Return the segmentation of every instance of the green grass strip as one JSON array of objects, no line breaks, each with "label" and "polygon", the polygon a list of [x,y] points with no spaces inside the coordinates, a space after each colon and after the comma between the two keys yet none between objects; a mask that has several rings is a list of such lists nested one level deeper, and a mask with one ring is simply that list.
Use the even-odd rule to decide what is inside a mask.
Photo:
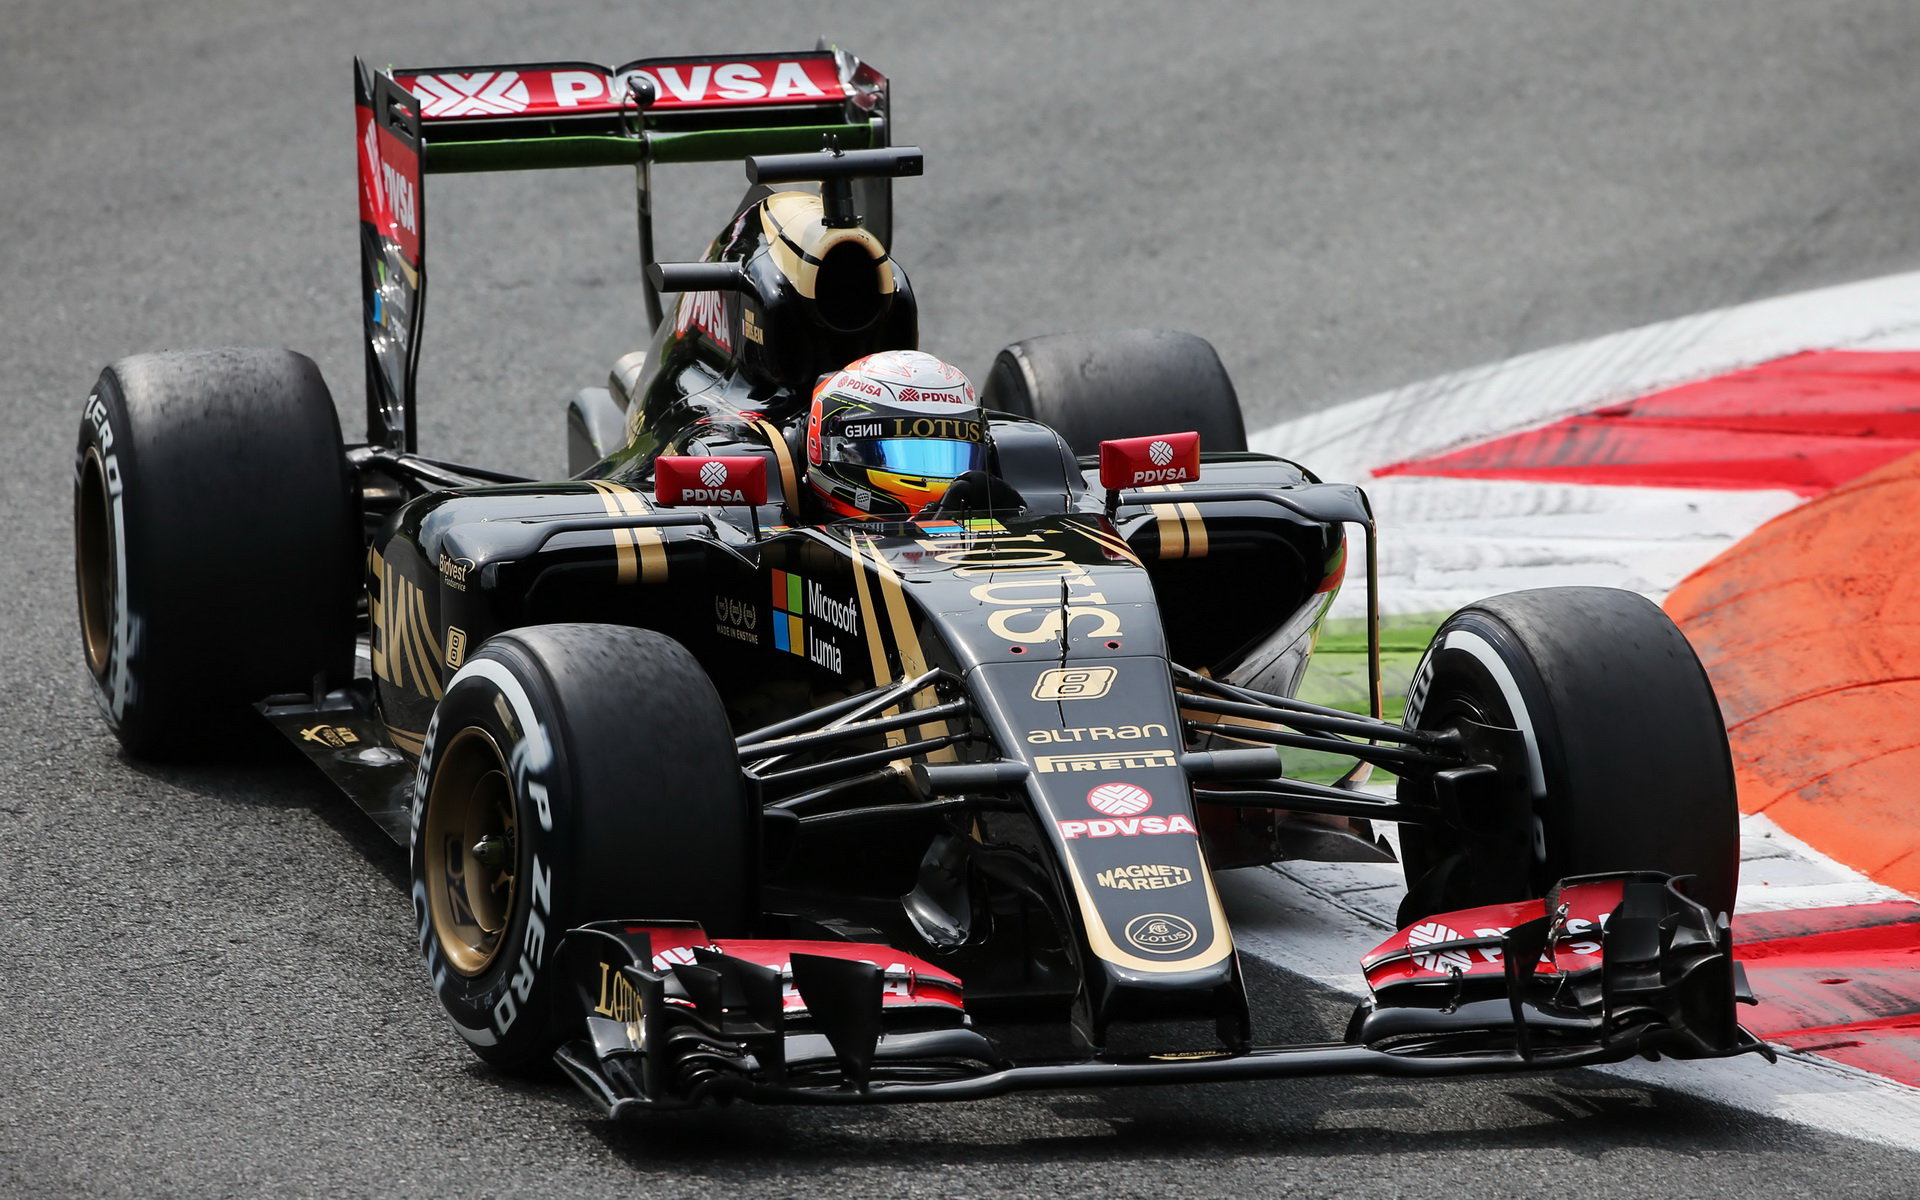
[{"label": "green grass strip", "polygon": [[[1317,647],[1298,693],[1298,699],[1359,714],[1369,712],[1366,628],[1364,619],[1354,618],[1324,622]],[[1384,716],[1391,721],[1403,719],[1406,693],[1414,670],[1445,613],[1396,616],[1382,620],[1381,657]],[[1296,750],[1285,752],[1289,776],[1330,784],[1352,766],[1352,760],[1335,754]],[[1391,780],[1384,772],[1376,770],[1375,781]]]}]

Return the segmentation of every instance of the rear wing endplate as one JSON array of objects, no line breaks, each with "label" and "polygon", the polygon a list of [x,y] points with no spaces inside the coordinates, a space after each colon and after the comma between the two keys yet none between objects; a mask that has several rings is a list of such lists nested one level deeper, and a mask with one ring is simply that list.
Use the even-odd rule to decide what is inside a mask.
[{"label": "rear wing endplate", "polygon": [[[634,166],[642,273],[654,261],[650,170],[654,164],[736,160],[755,155],[888,147],[888,80],[848,52],[823,45],[813,51],[636,59],[616,68],[582,61],[376,70],[355,62],[360,171],[362,274],[367,353],[369,443],[414,451],[414,378],[425,275],[421,178],[426,174],[619,166]],[[885,244],[891,241],[891,182],[873,177],[857,184],[863,224]],[[650,280],[642,282],[650,323],[661,320],[661,298]]]}]

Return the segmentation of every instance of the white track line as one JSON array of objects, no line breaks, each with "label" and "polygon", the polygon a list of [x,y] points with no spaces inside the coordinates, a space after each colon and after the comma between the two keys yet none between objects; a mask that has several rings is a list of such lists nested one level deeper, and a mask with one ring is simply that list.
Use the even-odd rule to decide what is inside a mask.
[{"label": "white track line", "polygon": [[[1382,608],[1389,613],[1446,612],[1486,595],[1522,587],[1577,583],[1626,587],[1660,599],[1683,577],[1762,523],[1799,503],[1792,493],[1607,487],[1406,477],[1373,478],[1372,468],[1441,452],[1635,397],[1812,349],[1920,349],[1920,272],[1718,310],[1460,372],[1288,421],[1252,434],[1252,448],[1299,460],[1325,479],[1365,482],[1382,530]],[[1402,884],[1396,864],[1287,863],[1271,869],[1225,872],[1219,879],[1241,949],[1356,997],[1365,991],[1357,959],[1392,931]],[[1810,1055],[1787,1053],[1775,1067],[1753,1058],[1699,1063],[1633,1063],[1605,1070],[1624,1078],[1899,1148],[1920,1150],[1920,1091]],[[1742,911],[1839,906],[1906,898],[1830,860],[1761,816],[1742,818]],[[1362,586],[1349,586],[1334,612],[1358,616]]]}]

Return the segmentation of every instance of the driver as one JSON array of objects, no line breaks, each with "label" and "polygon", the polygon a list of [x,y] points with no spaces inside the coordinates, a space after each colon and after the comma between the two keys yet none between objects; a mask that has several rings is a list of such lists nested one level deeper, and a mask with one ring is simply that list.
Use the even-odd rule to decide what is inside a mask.
[{"label": "driver", "polygon": [[972,385],[960,370],[928,354],[913,350],[892,350],[865,356],[823,379],[815,388],[806,429],[809,486],[829,512],[841,517],[906,521],[943,496],[954,478],[987,465],[987,425]]}]

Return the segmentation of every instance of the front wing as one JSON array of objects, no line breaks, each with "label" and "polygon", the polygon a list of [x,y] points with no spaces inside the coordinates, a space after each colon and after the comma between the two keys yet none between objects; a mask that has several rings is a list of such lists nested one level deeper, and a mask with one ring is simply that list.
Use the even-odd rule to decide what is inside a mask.
[{"label": "front wing", "polygon": [[886,946],[854,943],[708,939],[696,925],[667,922],[603,922],[570,931],[562,951],[585,1025],[555,1060],[601,1110],[610,1116],[735,1099],[781,1104],[867,1104],[973,1099],[1016,1091],[1341,1074],[1432,1076],[1553,1069],[1647,1057],[1706,1058],[1769,1050],[1735,1022],[1735,1002],[1753,1002],[1732,952],[1729,925],[1690,899],[1664,874],[1632,873],[1567,879],[1541,900],[1435,915],[1389,938],[1361,961],[1373,996],[1356,1010],[1344,1042],[1089,1057],[1074,1061],[1014,1062],[972,1025],[960,979]]}]

